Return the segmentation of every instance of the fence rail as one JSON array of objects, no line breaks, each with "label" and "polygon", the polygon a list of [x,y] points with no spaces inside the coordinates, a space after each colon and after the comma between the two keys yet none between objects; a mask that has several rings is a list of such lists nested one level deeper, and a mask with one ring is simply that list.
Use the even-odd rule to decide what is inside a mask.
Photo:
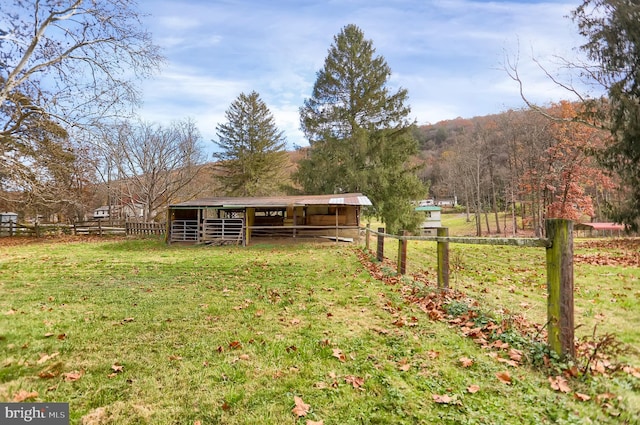
[{"label": "fence rail", "polygon": [[574,303],[573,294],[574,290],[573,263],[573,221],[561,219],[548,219],[546,223],[546,234],[549,238],[485,238],[449,237],[447,228],[439,228],[436,236],[426,236],[394,235],[385,233],[383,227],[375,231],[367,227],[365,239],[367,251],[370,247],[369,234],[377,234],[377,248],[376,257],[380,262],[384,257],[384,238],[398,239],[398,274],[404,274],[406,270],[406,245],[408,240],[421,241],[437,241],[437,265],[438,287],[442,290],[449,290],[449,243],[516,246],[523,247],[542,247],[546,249],[547,301],[548,346],[555,352],[564,356],[575,357],[574,330]]},{"label": "fence rail", "polygon": [[127,222],[111,224],[101,220],[94,220],[90,221],[76,222],[72,224],[25,224],[9,222],[4,222],[0,223],[0,236],[39,237],[61,235],[162,235],[166,232],[166,226],[162,223],[145,223]]}]

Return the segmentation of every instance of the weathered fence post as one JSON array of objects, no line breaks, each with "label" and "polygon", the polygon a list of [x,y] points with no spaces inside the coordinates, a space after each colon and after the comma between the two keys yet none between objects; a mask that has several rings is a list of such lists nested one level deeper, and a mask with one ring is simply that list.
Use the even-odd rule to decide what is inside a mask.
[{"label": "weathered fence post", "polygon": [[564,356],[575,357],[574,330],[574,306],[573,257],[573,222],[565,219],[546,219],[546,234],[551,244],[546,250],[547,274],[548,341],[549,347],[559,355]]},{"label": "weathered fence post", "polygon": [[[407,245],[408,241],[402,238],[398,238],[398,251],[397,270],[397,274],[402,275],[406,274],[406,265],[407,249]],[[400,235],[405,236],[407,235],[407,231],[403,230]]]},{"label": "weathered fence post", "polygon": [[369,241],[370,235],[370,223],[367,223],[365,233],[366,240],[365,241],[365,245],[367,253],[369,252],[370,248],[370,239]]},{"label": "weathered fence post", "polygon": [[384,258],[384,236],[383,234],[385,229],[383,227],[379,227],[378,229],[377,242],[377,257],[376,257],[379,262],[382,262]]},{"label": "weathered fence post", "polygon": [[[442,290],[449,290],[449,243],[438,240],[437,243],[437,263],[438,267],[437,272],[438,288]],[[448,237],[448,228],[441,227],[437,229],[437,237]]]}]

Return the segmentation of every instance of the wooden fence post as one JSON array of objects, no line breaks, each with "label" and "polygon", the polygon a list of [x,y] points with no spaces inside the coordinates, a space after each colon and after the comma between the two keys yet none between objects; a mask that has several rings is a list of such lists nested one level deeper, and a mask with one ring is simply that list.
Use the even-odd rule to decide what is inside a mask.
[{"label": "wooden fence post", "polygon": [[378,230],[379,234],[377,236],[377,261],[382,262],[384,258],[384,235],[381,235],[383,234],[385,229],[383,227],[379,227]]},{"label": "wooden fence post", "polygon": [[[397,270],[397,274],[402,275],[406,274],[406,264],[407,250],[407,246],[408,240],[400,238],[398,241],[398,251]],[[401,236],[406,236],[408,231],[404,230],[401,232]]]},{"label": "wooden fence post", "polygon": [[[438,264],[437,272],[438,288],[445,291],[449,289],[449,243],[445,242],[437,241],[437,266]],[[437,228],[437,237],[448,237],[448,228],[439,227],[441,228]]]},{"label": "wooden fence post", "polygon": [[546,249],[547,275],[548,343],[553,351],[562,356],[575,357],[574,328],[574,305],[573,256],[573,221],[564,219],[546,219],[546,235],[552,245]]},{"label": "wooden fence post", "polygon": [[365,233],[366,240],[365,241],[366,252],[368,253],[370,249],[370,239],[369,241],[370,235],[370,223],[367,223]]}]

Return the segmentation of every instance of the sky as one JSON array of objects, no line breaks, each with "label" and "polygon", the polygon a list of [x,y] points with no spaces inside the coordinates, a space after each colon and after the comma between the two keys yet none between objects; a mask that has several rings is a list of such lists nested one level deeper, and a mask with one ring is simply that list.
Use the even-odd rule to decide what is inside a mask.
[{"label": "sky", "polygon": [[562,72],[558,58],[579,58],[578,46],[584,43],[568,15],[580,1],[373,0],[140,0],[139,7],[147,15],[144,21],[167,60],[160,73],[142,84],[144,103],[140,113],[143,119],[161,123],[190,118],[199,126],[206,147],[213,150],[217,124],[226,123],[225,112],[239,94],[256,91],[267,105],[278,128],[285,133],[288,148],[309,145],[299,128],[299,108],[311,94],[317,73],[323,66],[334,37],[348,24],[356,24],[372,42],[377,54],[384,57],[392,72],[388,85],[391,89],[404,88],[408,90],[412,118],[420,125],[461,117],[470,118],[524,107],[518,87],[504,69],[506,61],[517,61],[526,96],[539,105],[571,98],[568,92],[552,83],[537,63],[541,64],[550,72]]}]

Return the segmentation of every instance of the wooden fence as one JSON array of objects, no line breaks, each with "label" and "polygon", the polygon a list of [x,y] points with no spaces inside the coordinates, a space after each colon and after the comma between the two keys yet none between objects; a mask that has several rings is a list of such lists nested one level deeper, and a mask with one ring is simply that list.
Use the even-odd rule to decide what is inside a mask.
[{"label": "wooden fence", "polygon": [[38,237],[66,235],[96,235],[100,236],[107,235],[164,235],[166,231],[166,225],[162,223],[147,223],[127,222],[110,224],[101,220],[92,220],[90,221],[76,222],[72,224],[32,224],[10,223],[6,222],[0,223],[0,236]]},{"label": "wooden fence", "polygon": [[398,239],[398,256],[397,265],[399,274],[406,273],[406,246],[408,240],[429,241],[437,241],[437,279],[439,288],[446,291],[449,287],[449,243],[497,245],[504,245],[526,247],[540,247],[546,250],[548,344],[553,351],[563,356],[575,357],[574,330],[574,313],[573,238],[573,221],[561,219],[548,219],[546,223],[546,238],[488,238],[448,237],[448,228],[439,228],[436,236],[420,236],[394,235],[384,233],[384,228],[378,228],[377,232],[366,227],[366,249],[369,250],[369,234],[377,234],[377,250],[376,257],[380,262],[384,257],[384,237]]}]

